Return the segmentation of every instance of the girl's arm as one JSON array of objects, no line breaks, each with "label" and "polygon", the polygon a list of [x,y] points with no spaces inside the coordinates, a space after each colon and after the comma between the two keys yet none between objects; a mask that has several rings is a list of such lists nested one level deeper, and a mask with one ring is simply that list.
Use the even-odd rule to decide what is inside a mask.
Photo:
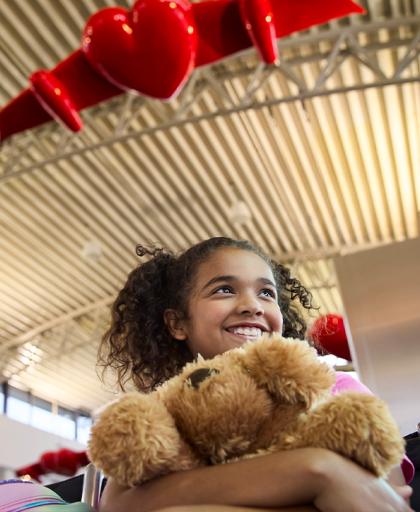
[{"label": "girl's arm", "polygon": [[391,471],[388,476],[387,480],[391,485],[396,486],[404,486],[406,483],[402,470],[400,466],[395,466]]},{"label": "girl's arm", "polygon": [[121,487],[111,481],[107,484],[100,505],[100,512],[147,512],[168,507],[207,504],[240,506],[260,508],[277,508],[313,504],[322,512],[340,512],[344,510],[351,510],[355,512],[370,512],[378,509],[378,503],[388,505],[390,512],[407,512],[411,510],[399,495],[400,493],[405,499],[409,492],[406,486],[396,492],[384,480],[378,479],[355,464],[330,451],[313,448],[307,448],[277,453],[223,465],[203,467],[189,471],[182,471],[148,482],[140,487],[129,489]]}]

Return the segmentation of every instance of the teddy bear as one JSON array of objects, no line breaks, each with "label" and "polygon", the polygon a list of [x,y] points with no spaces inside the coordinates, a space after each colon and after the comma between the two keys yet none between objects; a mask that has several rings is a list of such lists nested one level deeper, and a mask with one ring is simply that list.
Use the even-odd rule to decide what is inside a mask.
[{"label": "teddy bear", "polygon": [[317,351],[305,341],[264,334],[259,340],[247,342],[243,345],[208,360],[201,358],[187,364],[181,372],[151,393],[132,392],[128,393],[105,408],[92,428],[88,449],[91,461],[108,476],[123,486],[131,487],[167,473],[195,468],[204,465],[225,463],[279,451],[307,447],[318,447],[334,451],[354,461],[378,476],[386,476],[392,467],[400,462],[404,453],[404,442],[386,404],[376,396],[355,392],[346,392],[333,397],[331,390],[335,382],[335,372],[317,356]]}]

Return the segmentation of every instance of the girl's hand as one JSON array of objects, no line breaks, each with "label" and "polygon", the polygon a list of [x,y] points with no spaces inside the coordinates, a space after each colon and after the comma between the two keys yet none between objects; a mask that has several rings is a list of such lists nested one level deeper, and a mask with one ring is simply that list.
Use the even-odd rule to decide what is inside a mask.
[{"label": "girl's hand", "polygon": [[339,460],[329,466],[324,473],[325,479],[314,501],[314,505],[322,512],[340,512],[344,511],[359,512],[413,512],[406,500],[410,497],[412,491],[409,486],[392,486],[383,479],[377,478],[367,471],[350,461],[339,456]]}]

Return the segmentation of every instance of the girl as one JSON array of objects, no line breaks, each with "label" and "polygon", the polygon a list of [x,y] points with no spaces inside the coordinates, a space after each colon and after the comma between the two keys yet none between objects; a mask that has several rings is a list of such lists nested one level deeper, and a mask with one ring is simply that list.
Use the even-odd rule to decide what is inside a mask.
[{"label": "girl", "polygon": [[[305,326],[296,298],[304,308],[311,309],[311,295],[284,267],[274,262],[249,242],[219,237],[199,243],[177,257],[160,249],[152,250],[139,246],[136,251],[139,256],[150,255],[151,259],[134,270],[113,305],[111,327],[105,335],[101,347],[102,365],[116,369],[121,388],[130,378],[139,390],[150,390],[174,375],[189,361],[198,355],[209,358],[260,336],[262,332],[282,332],[285,337],[304,338]],[[279,453],[219,466],[211,466],[164,476],[133,489],[122,488],[112,481],[107,483],[101,502],[100,512],[145,512],[170,507],[184,511],[218,511],[223,512],[267,508],[285,511],[344,511],[365,512],[384,511],[407,512],[411,510],[406,502],[411,490],[404,482],[400,468],[393,470],[389,483],[372,475],[352,462],[326,450],[309,448]],[[345,379],[337,379],[337,385],[342,389],[357,386]]]}]

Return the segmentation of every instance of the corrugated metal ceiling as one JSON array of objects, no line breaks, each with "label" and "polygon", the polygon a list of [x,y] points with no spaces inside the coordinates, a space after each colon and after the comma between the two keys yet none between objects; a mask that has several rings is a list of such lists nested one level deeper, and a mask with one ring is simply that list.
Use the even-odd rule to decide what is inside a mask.
[{"label": "corrugated metal ceiling", "polygon": [[[86,129],[79,135],[71,136],[54,123],[14,137],[0,153],[1,248],[0,289],[0,372],[13,383],[68,406],[92,410],[110,397],[95,374],[96,345],[108,319],[108,307],[135,261],[134,248],[137,242],[156,243],[178,251],[207,236],[224,235],[253,240],[273,256],[290,263],[303,282],[312,288],[322,312],[343,310],[330,258],[344,253],[417,236],[420,205],[419,151],[420,139],[419,1],[362,1],[369,13],[332,23],[280,41],[281,68],[260,70],[253,50],[214,66],[197,72],[179,97],[167,104],[127,94],[83,113]],[[1,3],[2,29],[0,36],[0,104],[4,104],[27,86],[27,77],[38,68],[50,68],[78,46],[82,28],[88,16],[103,6],[128,3],[99,0],[17,0]],[[238,202],[245,202],[253,218],[242,224],[235,222],[234,212]],[[100,259],[85,258],[88,241],[100,246]]]}]

